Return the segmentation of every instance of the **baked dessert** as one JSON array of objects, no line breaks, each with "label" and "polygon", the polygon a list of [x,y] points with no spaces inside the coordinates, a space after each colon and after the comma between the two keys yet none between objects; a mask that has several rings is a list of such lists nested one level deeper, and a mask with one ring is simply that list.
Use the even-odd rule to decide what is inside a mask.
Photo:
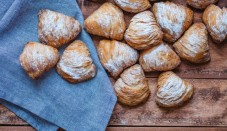
[{"label": "baked dessert", "polygon": [[179,56],[164,42],[156,46],[146,50],[142,51],[140,55],[139,62],[145,72],[158,71],[166,71],[175,69],[181,62]]},{"label": "baked dessert", "polygon": [[209,47],[208,42],[208,34],[206,28],[206,26],[202,23],[196,23],[192,25],[185,33],[173,46],[180,57],[193,63],[202,63],[210,61]]},{"label": "baked dessert", "polygon": [[45,9],[46,10],[41,10],[38,15],[39,19],[38,28],[38,33],[40,41],[56,48],[57,48],[71,41],[76,38],[81,31],[81,27],[78,21],[73,18],[60,13]]},{"label": "baked dessert", "polygon": [[183,103],[187,101],[192,97],[193,93],[193,85],[190,83],[181,79],[181,78],[171,71],[169,71],[161,74],[158,79],[158,83],[156,95],[156,102],[159,106],[164,107],[174,107],[182,105]]},{"label": "baked dessert", "polygon": [[123,10],[127,12],[136,13],[143,11],[151,7],[151,5],[149,1],[150,0],[114,0],[117,5]]},{"label": "baked dessert", "polygon": [[126,28],[126,24],[125,24],[123,12],[116,6],[111,3],[107,3],[109,2],[105,3],[101,6],[95,11],[85,20],[84,25],[85,29],[91,34],[101,36],[112,39],[119,40],[123,39],[123,36]]},{"label": "baked dessert", "polygon": [[20,59],[20,63],[23,68],[32,79],[37,79],[47,71],[56,65],[59,59],[59,57],[58,50],[50,46],[42,44],[35,42],[28,42],[25,46],[21,55],[20,56],[19,61]]},{"label": "baked dessert", "polygon": [[147,100],[150,94],[150,91],[143,71],[140,65],[138,64],[135,65],[127,69],[121,74],[119,79],[118,79],[114,85],[114,88],[119,102],[125,105],[131,106],[135,106]]},{"label": "baked dessert", "polygon": [[212,4],[206,8],[203,14],[203,21],[205,24],[209,33],[211,36],[214,42],[219,43],[220,43],[226,39],[227,33],[227,8],[223,7],[223,9],[222,9],[215,5]]},{"label": "baked dessert", "polygon": [[219,0],[187,0],[187,4],[188,4],[193,7],[199,9],[204,9],[211,4],[213,4],[217,2]]},{"label": "baked dessert", "polygon": [[130,21],[129,27],[128,28],[125,33],[124,38],[129,45],[135,49],[140,50],[147,49],[162,42],[163,34],[163,33],[161,30],[161,29],[157,23],[153,14],[151,11],[145,11],[135,15]]},{"label": "baked dessert", "polygon": [[171,43],[176,41],[192,23],[193,19],[193,11],[190,9],[184,6],[172,3],[173,2],[161,2],[155,3],[152,9],[157,21],[161,27],[163,32],[164,32],[164,40]]},{"label": "baked dessert", "polygon": [[118,41],[112,40],[101,40],[97,47],[98,54],[102,65],[110,74],[112,76],[115,78],[121,74],[123,70],[133,65],[137,62],[139,55],[136,50],[135,50],[126,44]]},{"label": "baked dessert", "polygon": [[93,63],[92,59],[91,59],[89,51],[85,44],[81,41],[79,40],[77,40],[73,42],[66,48],[57,65],[57,72],[66,80],[72,83],[76,83],[80,82],[93,78],[96,74],[96,67]]}]

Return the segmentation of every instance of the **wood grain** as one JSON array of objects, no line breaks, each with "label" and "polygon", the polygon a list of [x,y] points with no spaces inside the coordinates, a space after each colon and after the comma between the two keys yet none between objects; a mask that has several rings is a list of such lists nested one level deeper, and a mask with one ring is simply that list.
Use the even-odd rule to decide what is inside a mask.
[{"label": "wood grain", "polygon": [[[109,124],[111,126],[227,126],[227,105],[226,107],[227,99],[227,80],[201,79],[185,79],[194,84],[195,90],[193,98],[186,104],[182,107],[175,109],[169,109],[159,108],[156,104],[154,100],[157,83],[156,84],[157,78],[149,78],[148,80],[149,86],[151,90],[151,95],[146,103],[137,107],[131,108],[117,104],[115,108]],[[0,105],[0,123],[5,125],[9,125],[13,124],[18,125],[25,125],[26,123],[4,107]]]},{"label": "wood grain", "polygon": [[[201,127],[197,128],[198,127],[170,127],[172,128],[166,127],[107,127],[106,131],[199,131],[197,130],[202,131],[226,131],[226,128],[221,127],[219,128]],[[1,126],[0,129],[2,131],[35,131],[35,129],[29,126],[15,126],[11,127],[7,126]]]},{"label": "wood grain", "polygon": [[[195,90],[193,98],[186,104],[182,107],[175,109],[168,109],[160,108],[155,104],[154,99],[156,84],[156,78],[160,72],[147,73],[148,80],[151,91],[151,96],[147,102],[137,107],[131,108],[117,104],[115,108],[109,124],[108,131],[122,130],[123,131],[133,130],[144,131],[148,130],[151,131],[164,131],[168,130],[179,131],[183,130],[186,131],[198,130],[207,131],[222,131],[227,130],[227,61],[226,57],[227,47],[227,40],[218,45],[213,43],[211,39],[209,39],[210,51],[212,60],[209,63],[200,65],[194,65],[183,61],[181,65],[174,71],[179,75],[185,78],[194,84]],[[27,123],[8,110],[4,106],[0,105],[0,131],[35,131]],[[86,18],[101,5],[101,3],[97,3],[86,0],[77,0],[85,17]],[[192,8],[194,11],[194,22],[201,22],[202,11],[196,10]],[[126,22],[129,23],[129,21],[134,14],[124,12]],[[92,38],[96,46],[100,40],[104,38],[92,35]],[[219,0],[218,5],[221,7],[227,6],[227,0]],[[185,0],[172,0],[172,1],[186,6]],[[151,127],[149,126],[194,126],[192,127]],[[113,0],[106,0],[109,2],[113,2]],[[15,125],[13,126],[5,126],[7,125]],[[207,126],[209,127],[202,127]],[[193,128],[198,127],[200,128]]]},{"label": "wood grain", "polygon": [[[209,44],[210,48],[211,60],[209,63],[197,65],[189,63],[185,61],[183,61],[179,67],[175,70],[174,71],[180,76],[184,78],[227,78],[227,61],[226,57],[227,47],[227,40],[223,42],[224,43],[218,45],[213,43],[211,39],[209,37]],[[84,16],[86,18],[103,3],[97,3],[86,0],[78,0],[78,2],[80,6]],[[202,12],[204,11],[196,10],[192,8],[194,11],[194,22],[202,22]],[[126,23],[129,23],[130,19],[135,15],[133,14],[125,12],[124,11]],[[92,38],[95,44],[97,45],[101,39],[105,39],[105,38],[92,35]],[[150,73],[146,73],[147,78],[148,77],[156,77],[161,73],[159,72],[154,72]],[[220,0],[217,4],[221,7],[227,6],[227,1],[223,0]],[[185,0],[172,0],[173,2],[181,4],[187,6]],[[106,0],[109,2],[113,2],[113,0]]]}]

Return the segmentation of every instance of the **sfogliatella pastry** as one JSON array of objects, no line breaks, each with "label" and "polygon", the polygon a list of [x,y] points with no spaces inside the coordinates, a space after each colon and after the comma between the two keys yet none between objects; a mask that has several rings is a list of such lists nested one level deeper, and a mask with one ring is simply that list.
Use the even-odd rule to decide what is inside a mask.
[{"label": "sfogliatella pastry", "polygon": [[57,65],[57,72],[66,80],[72,83],[76,83],[80,82],[93,78],[96,74],[96,67],[93,63],[92,59],[91,59],[89,51],[85,44],[81,41],[79,40],[75,40],[77,41],[72,42],[65,50]]},{"label": "sfogliatella pastry", "polygon": [[156,98],[156,102],[159,106],[164,107],[174,107],[182,105],[182,104],[190,99],[193,94],[193,85],[190,83],[181,79],[181,78],[171,71],[169,71],[161,74],[158,79],[158,84]]},{"label": "sfogliatella pastry", "polygon": [[135,15],[131,20],[128,28],[124,36],[125,39],[128,44],[135,49],[139,50],[146,49],[147,49],[162,42],[163,34],[163,33],[161,30],[161,29],[157,23],[152,12],[150,11],[145,11]]},{"label": "sfogliatella pastry", "polygon": [[119,102],[126,105],[131,106],[135,106],[141,103],[142,103],[148,99],[150,92],[144,73],[140,65],[138,64],[135,65],[127,69],[121,74],[119,79],[118,79],[114,85],[114,88]]},{"label": "sfogliatella pastry", "polygon": [[60,13],[45,9],[46,10],[41,10],[39,13],[38,33],[40,41],[56,48],[57,48],[73,40],[81,31],[81,27],[78,21],[73,18]]},{"label": "sfogliatella pastry", "polygon": [[213,5],[208,6],[205,10],[203,14],[203,20],[207,28],[207,29],[211,36],[214,42],[219,43],[220,43],[226,39],[227,33],[227,8],[224,8],[222,9],[217,6],[212,4]]},{"label": "sfogliatella pastry", "polygon": [[143,68],[145,72],[158,71],[166,71],[175,69],[180,63],[181,62],[179,57],[167,44],[163,43],[161,44],[146,50],[142,51],[140,55],[139,62],[142,67]]},{"label": "sfogliatella pastry", "polygon": [[123,36],[126,28],[126,24],[125,24],[123,12],[116,6],[111,3],[105,3],[95,11],[85,20],[84,25],[84,26],[87,31],[88,32],[94,35],[102,36],[108,38],[119,40],[123,39]]},{"label": "sfogliatella pastry", "polygon": [[202,63],[210,61],[209,47],[208,42],[208,34],[206,28],[206,26],[202,23],[196,23],[192,25],[185,33],[173,46],[180,57],[189,61],[193,63]]},{"label": "sfogliatella pastry", "polygon": [[120,75],[123,70],[133,65],[137,62],[139,56],[136,50],[135,50],[126,44],[118,41],[112,40],[101,40],[97,47],[99,57],[102,64],[105,69],[115,78]]},{"label": "sfogliatella pastry", "polygon": [[20,63],[23,68],[32,79],[37,79],[47,71],[56,65],[59,59],[59,57],[58,50],[50,46],[42,44],[35,42],[28,42],[25,46],[21,55],[20,56]]},{"label": "sfogliatella pastry", "polygon": [[188,4],[193,7],[199,9],[204,9],[211,4],[213,4],[217,2],[219,0],[187,0],[187,4]]},{"label": "sfogliatella pastry", "polygon": [[164,32],[164,40],[166,40],[168,42],[175,42],[184,32],[192,23],[193,19],[193,11],[190,9],[181,5],[176,4],[166,1],[168,2],[161,2],[155,3],[152,9],[157,21],[161,27],[163,32]]},{"label": "sfogliatella pastry", "polygon": [[136,13],[143,11],[151,7],[151,5],[149,1],[150,0],[114,0],[117,5],[123,10],[127,12]]}]

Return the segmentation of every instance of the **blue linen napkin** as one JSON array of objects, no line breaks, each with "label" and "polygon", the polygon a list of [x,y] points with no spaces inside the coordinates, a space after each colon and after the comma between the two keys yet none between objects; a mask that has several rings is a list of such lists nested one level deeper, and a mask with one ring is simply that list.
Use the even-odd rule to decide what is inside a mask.
[{"label": "blue linen napkin", "polygon": [[[77,39],[81,40],[88,46],[92,58],[97,68],[97,75],[91,80],[76,84],[71,84],[64,80],[59,76],[54,68],[47,72],[42,77],[37,80],[31,80],[19,64],[19,57],[25,44],[29,41],[34,41],[39,42],[38,37],[38,31],[37,27],[38,23],[38,19],[37,15],[40,9],[49,9],[75,18],[83,25],[84,18],[75,0],[1,0],[0,3],[0,70],[0,102],[38,130],[49,131],[56,130],[60,127],[67,130],[79,130],[81,131],[86,130],[98,131],[105,130],[116,102],[116,96],[114,92],[110,81],[105,71],[101,65],[94,45],[89,35],[83,30]],[[65,47],[63,47],[60,52],[62,52]]]}]

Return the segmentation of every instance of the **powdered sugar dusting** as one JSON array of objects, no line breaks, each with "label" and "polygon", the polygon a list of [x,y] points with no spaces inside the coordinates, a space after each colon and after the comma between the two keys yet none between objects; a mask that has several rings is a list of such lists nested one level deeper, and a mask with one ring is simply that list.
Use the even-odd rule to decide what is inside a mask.
[{"label": "powdered sugar dusting", "polygon": [[68,42],[79,34],[81,29],[79,22],[72,18],[68,16],[49,10],[41,10],[39,16],[39,36],[41,41],[45,43],[50,44],[51,46],[58,47],[62,45],[60,44],[64,44]]},{"label": "powdered sugar dusting", "polygon": [[158,79],[158,87],[159,87],[157,92],[156,101],[162,105],[166,107],[170,107],[179,105],[180,104],[190,98],[192,94],[193,88],[193,87],[191,84],[187,83],[179,77],[172,72],[169,71],[169,72],[162,73]]},{"label": "powdered sugar dusting", "polygon": [[183,30],[183,26],[186,19],[186,12],[185,7],[177,5],[173,3],[167,4],[163,2],[160,2],[155,4],[155,6],[157,6],[157,9],[156,18],[158,22],[163,29],[167,30],[170,35],[176,35],[176,38],[179,38],[181,35]]},{"label": "powdered sugar dusting", "polygon": [[125,39],[129,45],[136,49],[144,49],[150,46],[150,45],[154,45],[160,43],[162,39],[163,34],[160,28],[157,24],[152,12],[148,11],[144,11],[135,15],[131,20],[128,28],[126,31],[125,35]]},{"label": "powdered sugar dusting", "polygon": [[[99,45],[99,51],[98,49],[99,56],[105,69],[109,71],[114,77],[119,75],[123,70],[124,69],[136,63],[137,59],[138,59],[138,55],[137,51],[132,48],[126,44],[125,44],[121,42],[116,41],[112,41],[104,40],[105,41],[101,41]],[[105,48],[105,46],[110,46],[114,48]],[[103,53],[105,52],[108,52],[108,54]],[[105,58],[106,60],[103,59]]]},{"label": "powdered sugar dusting", "polygon": [[61,59],[60,60],[58,64],[58,68],[62,69],[61,70],[72,78],[78,80],[78,79],[82,79],[85,76],[89,74],[93,77],[95,73],[94,69],[94,65],[92,63],[92,59],[90,58],[88,50],[84,44],[79,42],[73,42],[72,44],[67,47],[63,54]]}]

